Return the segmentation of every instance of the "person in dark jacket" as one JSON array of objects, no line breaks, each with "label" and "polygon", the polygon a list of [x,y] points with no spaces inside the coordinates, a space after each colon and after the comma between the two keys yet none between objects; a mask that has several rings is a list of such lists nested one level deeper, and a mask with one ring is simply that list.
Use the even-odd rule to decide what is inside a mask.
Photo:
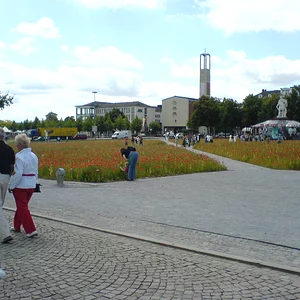
[{"label": "person in dark jacket", "polygon": [[125,149],[126,148],[121,148],[121,151],[120,149],[121,154],[128,162],[128,168],[127,179],[128,181],[132,181],[135,180],[136,176],[136,166],[138,161],[139,155],[135,148],[133,147],[128,147]]},{"label": "person in dark jacket", "polygon": [[14,239],[11,235],[8,222],[5,216],[2,208],[4,204],[5,198],[9,183],[10,178],[14,170],[15,156],[14,150],[8,145],[4,141],[5,137],[5,133],[3,129],[4,128],[0,128],[0,154],[1,158],[0,163],[0,237],[3,243],[7,243]]}]

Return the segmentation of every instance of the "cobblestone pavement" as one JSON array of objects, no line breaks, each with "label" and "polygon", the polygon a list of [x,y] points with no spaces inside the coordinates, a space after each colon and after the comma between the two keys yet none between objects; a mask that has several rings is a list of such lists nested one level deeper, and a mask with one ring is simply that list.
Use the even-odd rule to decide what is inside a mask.
[{"label": "cobblestone pavement", "polygon": [[[300,172],[271,170],[210,155],[224,163],[230,171],[159,178],[151,178],[129,182],[91,184],[66,182],[63,187],[58,187],[55,181],[41,180],[43,193],[34,195],[29,205],[40,233],[37,239],[28,239],[22,234],[15,234],[13,243],[0,246],[0,268],[5,269],[8,275],[0,283],[0,299],[233,299],[300,299],[299,287],[300,261],[300,221],[298,213],[300,208],[299,193]],[[6,213],[11,220],[15,206],[12,195],[8,193],[5,205]]]},{"label": "cobblestone pavement", "polygon": [[[0,246],[1,267],[8,273],[4,280],[0,280],[0,299],[122,299],[139,299],[143,300],[150,299],[241,299],[245,300],[250,299],[300,299],[300,280],[299,276],[222,259],[136,240],[104,233],[96,230],[88,229],[35,217],[36,223],[40,233],[38,237],[30,239],[26,237],[24,233],[15,233],[13,243]],[[8,212],[10,220],[13,213]]]}]

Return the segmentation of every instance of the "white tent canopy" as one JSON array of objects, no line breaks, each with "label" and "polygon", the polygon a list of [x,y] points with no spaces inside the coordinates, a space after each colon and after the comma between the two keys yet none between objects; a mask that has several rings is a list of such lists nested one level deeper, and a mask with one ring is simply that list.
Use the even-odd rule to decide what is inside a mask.
[{"label": "white tent canopy", "polygon": [[300,128],[300,122],[298,122],[294,120],[285,120],[275,119],[273,120],[269,120],[256,124],[250,127],[257,128],[274,127],[294,127]]},{"label": "white tent canopy", "polygon": [[11,133],[13,132],[6,127],[3,127],[3,129],[5,132],[6,133]]}]

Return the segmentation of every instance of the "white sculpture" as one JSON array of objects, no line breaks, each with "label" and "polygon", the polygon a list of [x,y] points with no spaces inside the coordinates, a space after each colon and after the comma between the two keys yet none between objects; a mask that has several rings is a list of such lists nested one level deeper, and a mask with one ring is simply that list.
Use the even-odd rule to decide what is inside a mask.
[{"label": "white sculpture", "polygon": [[281,94],[277,104],[276,107],[278,111],[278,113],[277,117],[282,118],[286,118],[287,112],[287,108],[288,104],[287,101],[282,94]]}]

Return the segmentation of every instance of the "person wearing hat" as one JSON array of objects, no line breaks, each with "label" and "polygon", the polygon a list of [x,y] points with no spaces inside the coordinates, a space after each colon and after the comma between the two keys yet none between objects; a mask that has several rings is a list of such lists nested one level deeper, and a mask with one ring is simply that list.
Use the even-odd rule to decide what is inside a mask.
[{"label": "person wearing hat", "polygon": [[5,136],[5,131],[0,126],[0,158],[1,156],[0,165],[0,222],[0,238],[2,241],[2,243],[7,243],[13,240],[10,231],[7,219],[6,219],[3,211],[3,207],[7,190],[9,185],[10,177],[13,173],[15,160],[15,154],[13,149],[8,145],[4,142]]}]

